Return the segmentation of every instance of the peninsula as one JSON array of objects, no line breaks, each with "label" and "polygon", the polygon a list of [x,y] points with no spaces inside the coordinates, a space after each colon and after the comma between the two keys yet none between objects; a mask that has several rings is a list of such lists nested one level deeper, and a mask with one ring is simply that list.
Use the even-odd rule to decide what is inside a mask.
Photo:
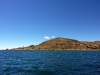
[{"label": "peninsula", "polygon": [[56,37],[58,38],[54,38],[43,42],[38,45],[32,45],[25,47],[12,48],[11,50],[100,50],[100,41],[89,42],[87,41],[80,41],[73,39],[66,38]]}]

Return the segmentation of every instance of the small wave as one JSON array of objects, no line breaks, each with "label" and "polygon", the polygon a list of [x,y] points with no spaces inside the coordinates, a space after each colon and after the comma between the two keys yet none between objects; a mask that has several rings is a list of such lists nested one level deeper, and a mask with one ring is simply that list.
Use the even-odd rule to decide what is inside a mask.
[{"label": "small wave", "polygon": [[40,70],[37,74],[38,75],[54,75],[55,73],[56,72],[44,70]]}]

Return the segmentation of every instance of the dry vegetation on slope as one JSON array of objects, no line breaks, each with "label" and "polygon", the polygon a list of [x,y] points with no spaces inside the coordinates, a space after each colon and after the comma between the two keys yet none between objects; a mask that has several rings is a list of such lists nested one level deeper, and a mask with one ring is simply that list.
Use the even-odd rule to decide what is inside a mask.
[{"label": "dry vegetation on slope", "polygon": [[95,50],[93,49],[99,50],[100,48],[100,41],[89,42],[81,41],[83,42],[76,40],[67,38],[63,38],[60,37],[52,39],[42,42],[41,44],[34,46],[35,45],[31,45],[27,47],[16,48],[14,49],[23,50],[21,49],[28,50]]}]

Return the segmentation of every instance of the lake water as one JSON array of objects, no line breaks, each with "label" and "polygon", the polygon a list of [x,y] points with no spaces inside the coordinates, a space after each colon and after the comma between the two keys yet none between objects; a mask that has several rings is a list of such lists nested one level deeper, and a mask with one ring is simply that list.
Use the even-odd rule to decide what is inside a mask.
[{"label": "lake water", "polygon": [[1,50],[0,53],[0,75],[100,75],[100,51],[23,51],[25,50],[21,51],[13,51],[13,50],[11,51],[7,50],[9,51],[4,50],[6,51]]}]

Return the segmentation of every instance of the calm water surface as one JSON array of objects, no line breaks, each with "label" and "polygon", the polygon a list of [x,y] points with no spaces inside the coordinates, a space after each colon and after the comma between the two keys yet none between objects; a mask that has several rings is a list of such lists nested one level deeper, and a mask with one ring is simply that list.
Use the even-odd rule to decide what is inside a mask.
[{"label": "calm water surface", "polygon": [[100,51],[5,51],[1,50],[0,53],[0,75],[100,75]]}]

